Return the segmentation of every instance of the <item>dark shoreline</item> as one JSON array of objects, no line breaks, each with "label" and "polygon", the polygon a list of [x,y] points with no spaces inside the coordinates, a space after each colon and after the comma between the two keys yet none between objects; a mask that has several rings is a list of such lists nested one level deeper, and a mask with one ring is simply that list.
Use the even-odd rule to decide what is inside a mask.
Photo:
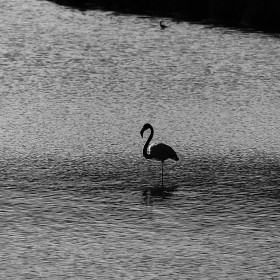
[{"label": "dark shoreline", "polygon": [[157,16],[173,18],[177,20],[183,20],[193,22],[198,22],[229,27],[235,27],[244,29],[248,29],[273,33],[280,33],[280,0],[274,0],[200,0],[149,0],[133,1],[131,0],[48,0],[59,4],[82,10],[95,9],[109,10],[118,12],[152,16]]}]

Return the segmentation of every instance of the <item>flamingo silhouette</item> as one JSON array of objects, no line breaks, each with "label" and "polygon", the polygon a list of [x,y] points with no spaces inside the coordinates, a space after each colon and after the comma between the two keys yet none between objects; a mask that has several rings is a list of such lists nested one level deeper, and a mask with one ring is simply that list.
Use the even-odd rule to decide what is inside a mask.
[{"label": "flamingo silhouette", "polygon": [[163,143],[153,144],[149,145],[153,137],[154,131],[153,127],[148,123],[146,123],[143,127],[140,132],[140,133],[143,138],[143,133],[148,129],[152,130],[151,131],[150,135],[145,144],[143,150],[143,156],[147,159],[154,159],[162,162],[162,188],[163,186],[163,164],[165,160],[170,159],[177,161],[179,160],[179,159],[175,151],[169,146]]},{"label": "flamingo silhouette", "polygon": [[160,25],[161,29],[163,29],[167,28],[167,25],[165,25],[163,19],[161,22],[160,20]]}]

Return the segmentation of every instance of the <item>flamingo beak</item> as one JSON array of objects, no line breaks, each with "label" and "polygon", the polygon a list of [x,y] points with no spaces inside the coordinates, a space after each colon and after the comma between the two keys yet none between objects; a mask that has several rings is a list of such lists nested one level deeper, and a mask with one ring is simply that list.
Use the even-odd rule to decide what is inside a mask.
[{"label": "flamingo beak", "polygon": [[143,134],[145,131],[151,127],[151,125],[146,123],[143,127],[140,132],[140,134],[142,137],[143,139]]}]

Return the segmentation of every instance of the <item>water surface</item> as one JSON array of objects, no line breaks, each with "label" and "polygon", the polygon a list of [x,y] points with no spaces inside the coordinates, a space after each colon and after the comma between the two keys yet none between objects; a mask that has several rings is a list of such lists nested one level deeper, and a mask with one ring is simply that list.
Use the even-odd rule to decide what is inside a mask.
[{"label": "water surface", "polygon": [[[170,27],[161,32],[158,18],[123,15],[99,11],[78,11],[61,7],[49,2],[31,0],[23,1],[0,2],[0,27],[1,31],[0,54],[1,64],[0,79],[0,170],[1,204],[0,208],[1,278],[9,279],[280,279],[279,209],[280,205],[279,175],[280,165],[280,89],[279,38],[269,35],[169,21]],[[143,140],[139,132],[146,121],[155,127],[155,142],[162,141],[172,146],[184,159],[180,165],[165,164],[164,190],[160,189],[161,181],[160,163],[146,160],[142,157],[142,150],[149,133],[145,132]]]}]

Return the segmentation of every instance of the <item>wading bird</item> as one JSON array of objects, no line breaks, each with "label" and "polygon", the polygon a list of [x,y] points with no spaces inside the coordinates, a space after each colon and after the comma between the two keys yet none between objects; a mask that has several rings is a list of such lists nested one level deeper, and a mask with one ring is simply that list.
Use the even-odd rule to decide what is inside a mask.
[{"label": "wading bird", "polygon": [[162,188],[163,186],[163,164],[165,160],[170,159],[177,161],[179,160],[179,159],[175,151],[169,146],[163,143],[153,144],[149,145],[153,137],[154,131],[153,127],[148,123],[146,123],[143,127],[140,132],[140,134],[143,138],[143,133],[148,129],[152,130],[151,131],[150,135],[145,144],[143,150],[143,156],[147,159],[154,159],[162,162]]},{"label": "wading bird", "polygon": [[164,24],[164,21],[160,21],[160,25],[161,29],[163,29],[167,28],[167,25]]}]

